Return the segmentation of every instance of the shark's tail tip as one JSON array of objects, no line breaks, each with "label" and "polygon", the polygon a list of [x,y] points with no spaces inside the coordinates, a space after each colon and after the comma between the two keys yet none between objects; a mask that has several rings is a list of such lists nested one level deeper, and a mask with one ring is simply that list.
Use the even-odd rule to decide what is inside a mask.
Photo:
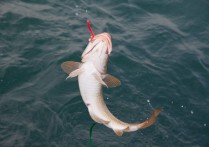
[{"label": "shark's tail tip", "polygon": [[150,118],[144,122],[139,124],[138,125],[138,129],[143,129],[148,127],[152,125],[152,123],[153,125],[156,120],[157,120],[157,116],[160,114],[161,110],[160,108],[156,108],[153,112]]},{"label": "shark's tail tip", "polygon": [[156,117],[160,114],[161,110],[161,108],[156,108],[153,113],[154,116]]}]

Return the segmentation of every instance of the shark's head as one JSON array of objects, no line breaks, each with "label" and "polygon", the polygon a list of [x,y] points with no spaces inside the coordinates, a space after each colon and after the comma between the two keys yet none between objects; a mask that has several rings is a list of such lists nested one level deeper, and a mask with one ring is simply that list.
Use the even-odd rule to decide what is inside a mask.
[{"label": "shark's head", "polygon": [[96,65],[97,69],[101,72],[106,72],[107,64],[108,60],[108,56],[109,56],[112,50],[112,46],[111,37],[109,33],[102,33],[95,36],[92,41],[90,41],[88,45],[84,51],[82,55],[82,61],[83,63],[91,61],[92,62]]}]

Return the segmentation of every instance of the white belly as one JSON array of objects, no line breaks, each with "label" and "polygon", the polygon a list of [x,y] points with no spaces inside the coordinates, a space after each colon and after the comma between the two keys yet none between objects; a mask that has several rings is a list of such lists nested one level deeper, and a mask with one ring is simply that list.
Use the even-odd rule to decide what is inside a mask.
[{"label": "white belly", "polygon": [[94,104],[98,95],[101,91],[102,86],[101,85],[95,78],[93,75],[93,73],[97,72],[96,68],[94,67],[93,63],[89,62],[82,64],[82,68],[84,69],[84,72],[78,76],[78,80],[79,84],[80,92],[83,100],[86,105],[90,105]]},{"label": "white belly", "polygon": [[110,121],[110,123],[106,124],[105,125],[110,128],[123,129],[125,129],[126,125],[126,124],[115,118],[109,111],[103,99],[102,92],[102,87],[101,83],[99,83],[93,75],[93,73],[98,72],[93,64],[94,63],[88,62],[89,63],[84,63],[81,68],[84,69],[84,72],[78,76],[79,86],[81,95],[84,102],[85,103],[92,118],[93,119],[97,122],[102,123],[94,119],[95,117],[92,117],[92,115],[96,116],[96,117],[101,119],[106,121]]}]

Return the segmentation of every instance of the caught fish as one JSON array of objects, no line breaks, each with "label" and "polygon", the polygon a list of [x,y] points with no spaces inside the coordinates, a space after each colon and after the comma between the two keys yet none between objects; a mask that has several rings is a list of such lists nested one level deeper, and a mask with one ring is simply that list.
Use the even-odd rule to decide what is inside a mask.
[{"label": "caught fish", "polygon": [[68,78],[72,78],[78,76],[78,80],[80,92],[83,100],[88,109],[88,111],[91,117],[95,122],[103,124],[108,127],[112,129],[118,136],[122,136],[124,132],[130,132],[135,131],[139,129],[143,129],[153,124],[156,120],[156,117],[160,114],[160,109],[155,109],[150,118],[145,121],[141,123],[127,123],[122,121],[117,118],[111,113],[107,107],[103,97],[103,92],[102,90],[103,86],[110,88],[119,86],[121,83],[119,79],[114,76],[107,73],[107,68],[108,58],[112,50],[112,46],[111,35],[108,33],[102,33],[95,36],[89,42],[87,46],[82,55],[82,62],[67,61],[61,64],[61,69],[68,74]]}]

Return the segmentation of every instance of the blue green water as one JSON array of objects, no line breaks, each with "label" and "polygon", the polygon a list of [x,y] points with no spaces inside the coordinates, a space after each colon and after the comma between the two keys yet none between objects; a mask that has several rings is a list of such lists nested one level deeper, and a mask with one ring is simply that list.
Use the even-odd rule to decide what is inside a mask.
[{"label": "blue green water", "polygon": [[144,121],[155,108],[159,107],[163,110],[155,124],[147,129],[131,133],[126,133],[121,137],[117,137],[112,130],[102,125],[96,125],[93,131],[93,146],[104,147],[185,147],[209,147],[209,2],[205,0],[164,0],[160,1],[148,0],[112,0],[101,1],[91,0],[87,1],[81,0],[1,0],[0,5],[0,147],[87,147],[89,142],[89,129],[93,122],[89,115],[86,107],[82,101],[78,87],[77,79],[64,80],[67,75],[60,69],[60,64],[65,61],[80,61],[81,55],[87,44],[90,34],[85,23],[86,19],[91,20],[92,27],[95,33],[109,32],[112,36],[113,50],[109,59],[108,72],[120,79],[122,83],[121,87],[110,89],[104,89],[104,97],[110,111],[123,121],[132,122]]}]

